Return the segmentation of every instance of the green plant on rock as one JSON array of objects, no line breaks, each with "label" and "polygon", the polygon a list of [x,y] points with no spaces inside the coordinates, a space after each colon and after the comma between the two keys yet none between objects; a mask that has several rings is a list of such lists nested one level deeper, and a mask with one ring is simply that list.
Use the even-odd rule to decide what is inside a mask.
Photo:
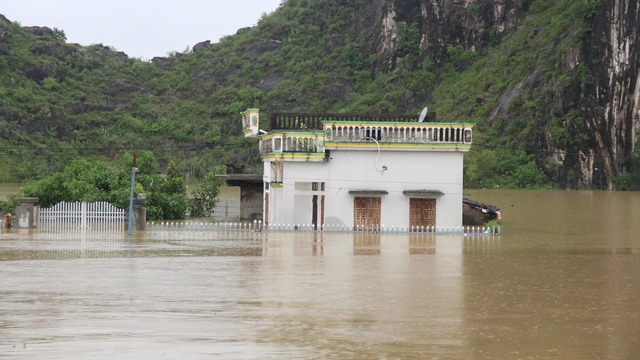
[{"label": "green plant on rock", "polygon": [[67,38],[65,33],[64,30],[54,27],[53,30],[53,38],[58,41],[63,43],[66,42]]},{"label": "green plant on rock", "polygon": [[638,140],[636,141],[633,152],[631,153],[630,160],[630,166],[628,171],[617,176],[611,176],[613,182],[616,186],[618,190],[628,191],[633,190],[640,190],[640,130],[636,130],[636,135]]}]

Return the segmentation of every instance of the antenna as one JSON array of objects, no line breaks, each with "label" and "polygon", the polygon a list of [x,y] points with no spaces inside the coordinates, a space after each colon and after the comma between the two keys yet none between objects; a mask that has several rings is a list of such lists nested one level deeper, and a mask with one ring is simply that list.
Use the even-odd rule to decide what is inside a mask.
[{"label": "antenna", "polygon": [[423,122],[428,112],[428,108],[426,106],[422,111],[419,117],[419,118],[418,122]]}]

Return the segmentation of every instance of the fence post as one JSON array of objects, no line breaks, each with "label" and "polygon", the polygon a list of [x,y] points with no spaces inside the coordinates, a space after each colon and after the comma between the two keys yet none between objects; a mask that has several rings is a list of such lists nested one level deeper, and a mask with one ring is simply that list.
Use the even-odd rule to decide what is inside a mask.
[{"label": "fence post", "polygon": [[16,200],[21,204],[16,208],[15,215],[15,220],[16,228],[35,228],[37,225],[37,221],[35,217],[34,210],[34,206],[38,199],[39,198],[17,198]]},{"label": "fence post", "polygon": [[146,209],[143,204],[146,202],[146,198],[137,198],[133,200],[133,230],[145,230],[146,226]]},{"label": "fence post", "polygon": [[87,203],[83,201],[81,204],[80,219],[80,228],[83,229],[87,229]]}]

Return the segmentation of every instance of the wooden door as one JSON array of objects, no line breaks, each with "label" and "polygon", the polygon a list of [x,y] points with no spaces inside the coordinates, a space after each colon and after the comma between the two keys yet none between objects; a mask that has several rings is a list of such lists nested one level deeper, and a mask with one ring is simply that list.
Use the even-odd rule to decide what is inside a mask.
[{"label": "wooden door", "polygon": [[324,223],[325,213],[324,209],[325,205],[325,195],[321,195],[321,209],[320,226],[323,227],[324,227]]},{"label": "wooden door", "polygon": [[436,225],[436,199],[416,198],[410,198],[410,228],[432,227]]},{"label": "wooden door", "polygon": [[318,195],[313,195],[312,200],[312,223],[315,231],[316,230],[318,229],[318,224],[317,220],[318,214],[318,203],[317,205],[318,199]]},{"label": "wooden door", "polygon": [[381,218],[381,197],[354,197],[354,227],[357,229],[376,229],[379,227]]},{"label": "wooden door", "polygon": [[265,196],[265,206],[264,217],[263,221],[265,225],[268,225],[269,223],[269,193],[266,193]]}]

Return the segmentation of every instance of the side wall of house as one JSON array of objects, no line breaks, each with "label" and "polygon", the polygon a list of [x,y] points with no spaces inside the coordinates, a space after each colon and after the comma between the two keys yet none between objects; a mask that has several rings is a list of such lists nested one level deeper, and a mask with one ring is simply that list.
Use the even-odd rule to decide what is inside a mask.
[{"label": "side wall of house", "polygon": [[[306,162],[285,162],[283,172],[283,187],[276,205],[272,189],[270,213],[271,222],[275,222],[293,224],[299,222],[311,223],[312,205],[307,194],[295,188],[295,182],[312,182],[325,183],[324,191],[312,192],[325,197],[324,205],[325,225],[353,225],[354,209],[353,201],[355,196],[364,196],[351,194],[350,190],[379,190],[389,192],[384,195],[363,195],[365,196],[381,196],[381,222],[385,227],[394,226],[409,226],[409,196],[402,193],[406,190],[438,190],[445,194],[436,198],[436,226],[441,227],[458,227],[462,225],[463,157],[463,152],[429,151],[403,152],[383,151],[378,155],[377,151],[339,151],[331,151],[329,162],[324,163]],[[265,166],[265,176],[268,170],[268,162]],[[386,165],[387,171],[379,170]]]}]

